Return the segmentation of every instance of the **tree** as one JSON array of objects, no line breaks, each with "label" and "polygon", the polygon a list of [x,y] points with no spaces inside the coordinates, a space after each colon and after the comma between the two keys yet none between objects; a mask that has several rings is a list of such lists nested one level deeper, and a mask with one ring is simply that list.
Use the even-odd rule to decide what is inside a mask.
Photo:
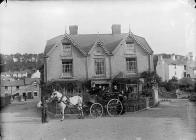
[{"label": "tree", "polygon": [[160,77],[154,72],[144,71],[146,72],[142,72],[140,76],[140,78],[144,78],[146,84],[149,84],[147,85],[152,86],[152,84],[157,83],[158,84],[162,81],[161,78],[162,77]]}]

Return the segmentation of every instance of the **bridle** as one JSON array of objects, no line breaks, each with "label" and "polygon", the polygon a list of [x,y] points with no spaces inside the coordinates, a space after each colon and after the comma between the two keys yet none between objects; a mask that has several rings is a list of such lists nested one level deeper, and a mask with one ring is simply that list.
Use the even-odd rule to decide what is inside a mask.
[{"label": "bridle", "polygon": [[[64,95],[62,93],[62,97],[61,95],[60,100],[57,96],[53,97],[52,101],[53,100],[56,98],[57,99],[57,103],[59,103],[63,102],[65,104],[69,103],[69,98],[68,98]],[[63,101],[63,98],[66,97],[66,101]],[[56,92],[55,94],[57,94]]]}]

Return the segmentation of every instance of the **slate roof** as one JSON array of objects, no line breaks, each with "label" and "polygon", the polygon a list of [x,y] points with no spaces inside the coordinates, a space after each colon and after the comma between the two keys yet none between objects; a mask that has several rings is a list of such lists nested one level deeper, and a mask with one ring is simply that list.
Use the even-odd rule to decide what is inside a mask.
[{"label": "slate roof", "polygon": [[[1,86],[24,86],[24,80],[19,80],[11,81],[5,80],[1,80]],[[38,84],[40,83],[39,78],[25,78],[25,85],[29,85],[34,84],[32,83],[36,81]]]},{"label": "slate roof", "polygon": [[[115,48],[119,45],[119,44],[124,38],[126,41],[126,36],[127,38],[129,34],[127,33],[123,33],[121,34],[85,34],[71,35],[67,35],[77,44],[78,44],[79,49],[80,49],[86,53],[87,54],[91,49],[95,42],[99,41],[103,42],[103,45],[105,49],[111,53],[113,52]],[[132,34],[131,35],[137,43],[143,47],[149,54],[153,53],[152,49],[150,47],[145,39],[145,38]],[[63,39],[65,35],[60,35],[58,36],[53,38],[47,41],[47,42],[44,53],[47,54],[57,42],[61,42]]]},{"label": "slate roof", "polygon": [[164,59],[165,62],[170,65],[186,65],[187,64],[186,60],[177,59],[177,60],[168,59]]}]

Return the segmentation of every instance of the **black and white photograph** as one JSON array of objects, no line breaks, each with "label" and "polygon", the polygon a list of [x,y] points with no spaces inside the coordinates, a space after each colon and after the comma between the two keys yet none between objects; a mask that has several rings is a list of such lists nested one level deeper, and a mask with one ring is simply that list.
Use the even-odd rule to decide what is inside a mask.
[{"label": "black and white photograph", "polygon": [[2,0],[0,4],[0,77],[0,139],[5,140],[196,140],[196,0],[92,0]]}]

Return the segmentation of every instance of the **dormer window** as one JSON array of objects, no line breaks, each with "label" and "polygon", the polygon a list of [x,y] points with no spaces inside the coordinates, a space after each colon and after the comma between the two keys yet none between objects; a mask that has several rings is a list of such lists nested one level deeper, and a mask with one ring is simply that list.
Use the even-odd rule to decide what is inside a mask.
[{"label": "dormer window", "polygon": [[125,42],[126,40],[126,47],[125,54],[135,54],[135,46],[133,37],[129,35],[126,39]]},{"label": "dormer window", "polygon": [[129,42],[127,45],[126,43],[128,50],[135,51],[135,48],[133,43],[130,44]]},{"label": "dormer window", "polygon": [[129,54],[135,54],[135,47],[134,43],[126,43],[126,52],[124,53]]},{"label": "dormer window", "polygon": [[66,38],[62,40],[62,45],[63,55],[67,56],[71,56],[71,42],[67,39]]},{"label": "dormer window", "polygon": [[72,52],[71,54],[71,44],[64,44],[63,47],[63,55],[67,56],[71,56]]}]

